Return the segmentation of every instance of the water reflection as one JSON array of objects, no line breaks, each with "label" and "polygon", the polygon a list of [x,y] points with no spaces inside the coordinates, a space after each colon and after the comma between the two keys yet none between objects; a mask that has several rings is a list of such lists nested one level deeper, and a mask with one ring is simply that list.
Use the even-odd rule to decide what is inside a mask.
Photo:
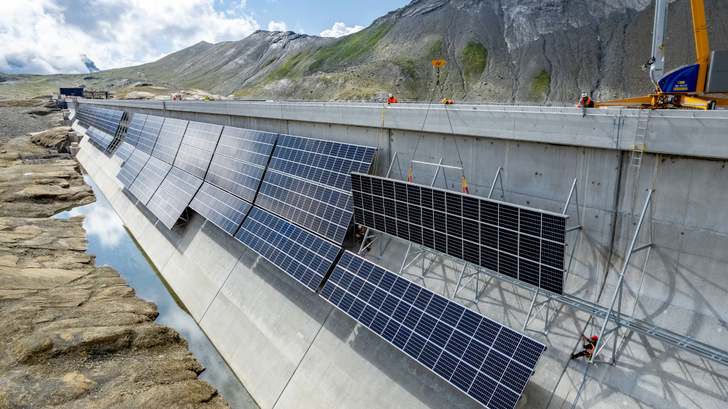
[{"label": "water reflection", "polygon": [[96,266],[108,265],[116,270],[127,279],[127,284],[134,288],[139,297],[157,304],[159,312],[156,322],[175,329],[188,341],[189,348],[199,362],[207,368],[199,377],[215,387],[232,408],[241,409],[257,409],[257,406],[195,321],[177,302],[164,283],[125,228],[121,220],[93,181],[88,175],[84,175],[85,182],[93,188],[97,202],[60,213],[53,217],[65,219],[84,214],[84,226],[89,241],[87,253],[96,255]]}]

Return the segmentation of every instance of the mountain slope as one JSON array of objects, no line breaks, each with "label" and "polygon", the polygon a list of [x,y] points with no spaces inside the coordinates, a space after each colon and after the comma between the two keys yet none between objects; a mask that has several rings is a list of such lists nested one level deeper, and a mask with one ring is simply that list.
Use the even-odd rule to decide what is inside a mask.
[{"label": "mountain slope", "polygon": [[[121,97],[132,91],[143,90],[166,95],[185,89],[197,89],[216,94],[250,98],[335,100],[380,100],[390,91],[405,100],[438,100],[446,97],[458,101],[524,103],[550,103],[573,102],[582,90],[590,91],[595,99],[608,99],[647,94],[652,88],[647,73],[639,69],[649,58],[654,8],[652,1],[640,0],[414,0],[408,5],[379,18],[364,30],[336,40],[292,33],[259,31],[240,41],[211,44],[203,42],[145,65],[95,73],[90,76],[62,76],[53,79],[53,85],[63,80],[114,91]],[[692,63],[696,60],[689,0],[678,0],[670,5],[666,46],[667,69]],[[711,49],[728,49],[728,37],[722,23],[728,18],[728,4],[719,0],[705,0]],[[438,71],[429,63],[433,59],[446,59],[446,65]]]}]

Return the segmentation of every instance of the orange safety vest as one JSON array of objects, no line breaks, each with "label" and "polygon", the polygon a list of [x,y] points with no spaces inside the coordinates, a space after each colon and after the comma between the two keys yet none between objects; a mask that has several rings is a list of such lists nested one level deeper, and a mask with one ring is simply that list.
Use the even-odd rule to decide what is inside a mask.
[{"label": "orange safety vest", "polygon": [[393,97],[387,99],[387,103],[389,104],[390,103],[398,103],[398,101],[396,97],[395,96],[391,96]]},{"label": "orange safety vest", "polygon": [[579,102],[579,107],[588,107],[591,105],[591,101],[589,97],[588,96],[586,100],[580,99]]},{"label": "orange safety vest", "polygon": [[595,342],[590,340],[589,343],[589,347],[587,348],[587,352],[591,355],[593,355],[595,344]]}]

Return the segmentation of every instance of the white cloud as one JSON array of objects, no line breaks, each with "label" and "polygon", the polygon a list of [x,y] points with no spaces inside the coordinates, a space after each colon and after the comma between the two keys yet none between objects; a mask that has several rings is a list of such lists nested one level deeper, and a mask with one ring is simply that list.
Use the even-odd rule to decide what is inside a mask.
[{"label": "white cloud", "polygon": [[53,73],[81,73],[88,72],[79,55],[86,54],[101,70],[135,65],[156,60],[162,56],[202,41],[213,43],[231,40],[240,40],[260,28],[258,24],[251,16],[230,17],[213,9],[214,0],[92,0],[88,2],[75,0],[15,0],[4,5],[0,18],[0,72],[48,74]]},{"label": "white cloud", "polygon": [[345,23],[341,22],[336,22],[331,29],[323,31],[320,35],[322,37],[340,37],[361,31],[365,27],[358,25],[354,27],[346,27]]},{"label": "white cloud", "polygon": [[268,31],[288,31],[288,29],[286,23],[282,21],[280,22],[270,21],[268,27]]}]

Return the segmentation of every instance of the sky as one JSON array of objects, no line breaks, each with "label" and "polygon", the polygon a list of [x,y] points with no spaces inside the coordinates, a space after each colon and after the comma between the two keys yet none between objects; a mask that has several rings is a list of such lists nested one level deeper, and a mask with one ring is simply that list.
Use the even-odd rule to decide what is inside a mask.
[{"label": "sky", "polygon": [[81,57],[85,55],[101,70],[137,65],[153,61],[202,41],[211,43],[240,40],[257,30],[285,31],[329,37],[338,37],[358,31],[368,26],[377,18],[408,4],[410,0],[334,0],[312,1],[290,0],[4,0],[0,23],[0,72],[8,74],[33,74],[84,73],[89,72]]}]

